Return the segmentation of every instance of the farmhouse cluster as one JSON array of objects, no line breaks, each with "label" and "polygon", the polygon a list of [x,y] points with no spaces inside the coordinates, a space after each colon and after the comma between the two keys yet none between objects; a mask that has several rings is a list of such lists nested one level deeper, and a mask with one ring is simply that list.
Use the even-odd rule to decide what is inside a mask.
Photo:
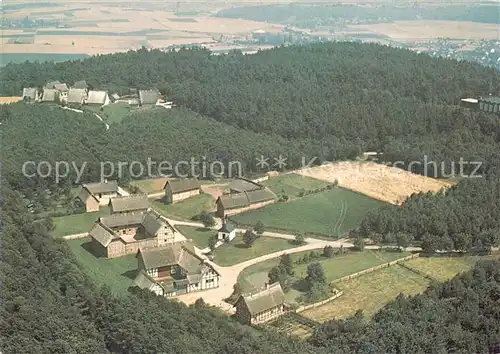
[{"label": "farmhouse cluster", "polygon": [[[168,220],[153,209],[147,195],[138,194],[130,195],[118,186],[117,181],[105,180],[103,182],[82,184],[78,199],[87,212],[98,212],[103,205],[109,207],[109,215],[99,217],[89,231],[91,249],[96,256],[112,259],[128,255],[135,255],[137,262],[137,274],[133,283],[140,288],[147,289],[160,296],[170,297],[192,292],[211,289],[219,287],[220,275],[215,266],[203,257],[190,241],[185,238]],[[277,201],[277,196],[258,182],[243,178],[238,178],[231,181],[216,200],[217,209],[215,214],[221,218],[222,224],[217,228],[216,241],[221,244],[230,242],[236,238],[236,228],[227,216],[262,207]],[[234,304],[238,318],[245,323],[252,324],[262,323],[281,315],[287,311],[284,294],[280,283],[268,285],[255,293],[241,294]],[[197,179],[173,179],[165,182],[163,200],[169,205],[200,195],[203,187]]]},{"label": "farmhouse cluster", "polygon": [[57,103],[64,105],[87,105],[104,106],[113,103],[126,103],[132,106],[164,106],[168,108],[172,108],[172,102],[166,102],[158,90],[154,88],[144,90],[130,89],[129,94],[120,96],[116,93],[109,94],[107,91],[91,89],[85,80],[77,81],[71,86],[65,83],[62,83],[57,80],[46,83],[42,88],[31,87],[23,88],[22,100],[26,102]]}]

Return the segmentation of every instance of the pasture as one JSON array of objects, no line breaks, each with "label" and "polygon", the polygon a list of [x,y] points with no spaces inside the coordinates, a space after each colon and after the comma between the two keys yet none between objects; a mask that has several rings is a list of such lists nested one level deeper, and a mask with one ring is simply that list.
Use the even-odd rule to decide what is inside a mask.
[{"label": "pasture", "polygon": [[[410,255],[410,253],[366,250],[362,252],[350,252],[331,258],[326,258],[322,257],[311,261],[307,264],[298,264],[294,265],[295,279],[296,284],[292,288],[286,295],[287,301],[292,302],[296,302],[296,298],[303,294],[300,284],[300,280],[305,278],[307,274],[307,265],[316,261],[322,265],[328,282],[344,277],[375,266],[393,261]],[[279,259],[273,259],[256,264],[245,269],[238,277],[238,283],[241,287],[243,292],[249,292],[262,287],[264,283],[268,282],[268,273],[270,269],[279,264]],[[311,252],[307,251],[290,255],[294,262]],[[322,252],[320,248],[317,252]]]},{"label": "pasture", "polygon": [[[113,103],[115,104],[110,104],[103,107],[103,118],[108,124],[119,123],[131,112],[130,107],[127,103]],[[100,112],[97,113],[100,114]]]},{"label": "pasture", "polygon": [[190,220],[204,211],[213,211],[215,208],[215,202],[211,195],[203,193],[197,196],[189,198],[174,204],[166,204],[160,200],[152,200],[151,202],[152,208],[167,217]]},{"label": "pasture", "polygon": [[333,318],[340,319],[346,318],[355,314],[357,310],[361,309],[366,317],[370,318],[372,316],[387,303],[393,300],[401,293],[408,295],[414,295],[423,292],[431,281],[407,269],[397,265],[395,265],[353,279],[336,284],[335,286],[343,291],[343,295],[336,299],[324,305],[301,312],[301,315],[319,322],[324,322]]},{"label": "pasture", "polygon": [[97,219],[102,216],[107,215],[110,213],[109,207],[101,207],[100,211],[87,213],[69,215],[60,217],[56,217],[52,218],[55,228],[52,234],[55,237],[60,237],[68,235],[84,233],[90,231],[90,230]]},{"label": "pasture", "polygon": [[167,178],[151,178],[153,179],[135,180],[131,181],[130,184],[137,187],[143,193],[147,194],[160,193],[164,191],[164,187],[167,180]]},{"label": "pasture", "polygon": [[94,281],[97,286],[108,285],[111,289],[113,293],[120,295],[126,294],[129,287],[134,286],[133,281],[137,271],[137,261],[134,254],[112,259],[108,259],[101,257],[96,257],[90,250],[89,246],[90,238],[85,238],[75,239],[66,241],[76,260],[86,274]]},{"label": "pasture", "polygon": [[275,177],[273,177],[262,183],[263,185],[267,187],[277,195],[285,194],[291,197],[295,197],[301,192],[313,191],[314,190],[324,188],[332,184],[327,182],[294,173],[285,174]]},{"label": "pasture", "polygon": [[452,278],[459,273],[465,272],[471,269],[477,261],[482,260],[499,258],[498,254],[497,256],[487,256],[483,257],[477,256],[453,257],[421,257],[404,262],[405,265],[422,273],[430,277],[431,278],[441,282]]},{"label": "pasture", "polygon": [[333,189],[310,195],[288,202],[275,203],[262,208],[236,215],[231,217],[237,224],[246,225],[255,225],[259,220],[269,229],[285,230],[289,232],[318,234],[338,238],[350,230],[356,228],[368,212],[386,204],[379,201],[343,188],[333,188]]},{"label": "pasture", "polygon": [[213,253],[215,257],[214,262],[221,266],[229,266],[243,262],[257,257],[276,252],[296,247],[297,246],[288,240],[277,238],[262,236],[255,241],[251,247],[249,247],[243,242],[243,238],[241,234],[237,234],[235,238],[229,243],[224,244],[217,248]]},{"label": "pasture", "polygon": [[216,235],[216,231],[210,229],[194,227],[182,225],[179,225],[175,227],[187,238],[192,240],[195,246],[201,249],[208,247],[208,239]]}]

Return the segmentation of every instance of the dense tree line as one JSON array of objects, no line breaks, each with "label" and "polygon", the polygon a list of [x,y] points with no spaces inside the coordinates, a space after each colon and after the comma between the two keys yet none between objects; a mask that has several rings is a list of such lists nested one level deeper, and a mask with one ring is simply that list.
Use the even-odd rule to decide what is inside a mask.
[{"label": "dense tree line", "polygon": [[492,173],[476,179],[467,179],[442,194],[434,194],[430,193],[414,195],[407,199],[402,207],[394,206],[388,206],[375,211],[368,215],[362,223],[360,230],[362,236],[379,239],[383,242],[392,243],[398,242],[398,235],[409,235],[410,240],[422,241],[422,246],[426,251],[445,250],[477,251],[488,250],[500,244],[500,179],[498,175]]},{"label": "dense tree line", "polygon": [[411,297],[400,295],[394,301],[383,308],[368,322],[360,311],[354,316],[343,321],[332,320],[317,328],[310,342],[319,347],[326,348],[332,353],[360,353],[364,354],[387,353],[464,353],[497,353],[500,349],[500,261],[479,262],[473,270],[458,276],[443,284],[432,284],[425,293]]},{"label": "dense tree line", "polygon": [[281,47],[249,56],[236,52],[226,55],[214,56],[206,49],[183,50],[169,53],[144,50],[118,54],[96,56],[79,62],[9,64],[0,71],[1,93],[8,95],[19,95],[23,86],[41,86],[47,81],[56,79],[71,83],[83,78],[94,87],[127,94],[129,87],[142,88],[157,87],[179,106],[184,106],[202,115],[243,129],[265,134],[278,135],[301,147],[316,146],[313,154],[323,160],[352,158],[364,150],[383,151],[394,161],[413,159],[423,160],[424,154],[435,160],[449,162],[455,160],[458,154],[469,160],[473,158],[488,161],[499,154],[500,128],[497,118],[486,114],[472,114],[455,106],[462,97],[495,94],[500,91],[500,72],[469,63],[435,58],[405,50],[372,44],[348,43],[329,43],[304,46]]},{"label": "dense tree line", "polygon": [[2,306],[0,310],[0,346],[3,353],[50,353],[55,354],[86,353],[218,353],[318,353],[317,349],[299,341],[270,332],[253,330],[230,320],[217,309],[207,307],[200,301],[193,307],[188,307],[178,302],[155,296],[148,291],[117,297],[107,288],[96,289],[78,266],[63,241],[57,241],[49,236],[50,220],[36,221],[26,211],[17,193],[4,187],[2,191],[2,259],[0,265],[0,272],[2,276]]}]

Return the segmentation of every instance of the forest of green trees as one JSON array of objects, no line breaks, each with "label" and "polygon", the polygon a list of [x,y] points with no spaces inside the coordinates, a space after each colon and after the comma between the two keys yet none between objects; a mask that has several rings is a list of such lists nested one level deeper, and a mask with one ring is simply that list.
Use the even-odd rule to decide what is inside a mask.
[{"label": "forest of green trees", "polygon": [[74,161],[78,166],[87,161],[83,181],[97,181],[100,161],[178,160],[206,156],[208,160],[241,161],[246,172],[254,170],[255,156],[284,154],[289,157],[290,168],[299,167],[302,156],[318,156],[318,161],[352,159],[368,149],[384,152],[385,161],[420,161],[425,157],[449,165],[460,158],[482,162],[481,178],[465,179],[445,194],[412,196],[401,207],[391,206],[372,212],[357,231],[385,243],[404,235],[430,251],[437,249],[482,250],[498,244],[500,227],[500,121],[497,115],[467,111],[457,105],[461,97],[500,93],[500,72],[477,65],[430,57],[403,50],[370,44],[332,43],[298,47],[283,47],[249,56],[236,52],[213,57],[208,50],[198,49],[169,53],[143,50],[93,57],[79,62],[10,64],[0,70],[1,95],[20,95],[23,86],[41,86],[52,79],[72,83],[83,78],[93,87],[125,94],[129,88],[159,88],[179,108],[138,110],[106,130],[103,123],[89,113],[80,114],[49,106],[19,103],[1,107],[2,221],[3,256],[1,266],[4,305],[1,310],[1,348],[4,353],[298,353],[419,353],[480,352],[500,341],[500,266],[498,261],[479,265],[474,271],[443,285],[434,285],[427,293],[410,299],[401,297],[380,311],[370,322],[359,315],[342,322],[332,321],[319,328],[308,343],[284,337],[280,334],[241,327],[214,309],[205,308],[201,302],[194,309],[144,292],[117,299],[106,289],[96,289],[78,267],[63,242],[50,239],[51,219],[32,220],[21,201],[21,196],[51,188],[70,189],[74,174],[56,184],[53,178],[23,178],[21,167],[25,161]]}]

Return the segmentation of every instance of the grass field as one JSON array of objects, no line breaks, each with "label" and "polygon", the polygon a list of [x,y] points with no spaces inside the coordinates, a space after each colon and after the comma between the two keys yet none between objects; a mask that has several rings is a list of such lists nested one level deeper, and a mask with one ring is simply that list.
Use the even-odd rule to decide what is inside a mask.
[{"label": "grass field", "polygon": [[110,104],[103,107],[103,112],[105,116],[104,118],[108,124],[118,123],[122,121],[129,113],[130,115],[130,108],[128,104],[126,103],[113,103],[115,104]]},{"label": "grass field", "polygon": [[152,200],[151,203],[153,208],[165,216],[170,217],[190,220],[194,216],[199,215],[203,211],[210,211],[214,210],[215,206],[215,202],[211,195],[207,194],[201,194],[199,195],[174,204],[166,204],[159,200]]},{"label": "grass field", "polygon": [[208,239],[216,234],[216,231],[209,229],[193,227],[189,226],[179,225],[175,227],[187,238],[191,239],[198,248],[203,249],[208,246]]},{"label": "grass field", "polygon": [[385,205],[385,203],[342,188],[334,188],[334,189],[314,194],[286,203],[276,203],[257,210],[251,211],[231,217],[237,224],[254,225],[260,220],[267,228],[274,228],[303,233],[315,233],[335,237],[340,237],[346,232],[358,226],[361,221],[369,211]]},{"label": "grass field", "polygon": [[249,249],[244,243],[241,234],[237,234],[234,240],[217,248],[214,252],[215,257],[214,262],[219,265],[224,266],[229,266],[267,254],[295,247],[295,245],[288,240],[263,236],[257,239]]},{"label": "grass field", "polygon": [[296,197],[299,192],[304,191],[308,191],[320,188],[323,188],[331,184],[327,182],[316,179],[309,177],[292,173],[274,177],[273,177],[268,180],[263,182],[262,184],[269,188],[276,194],[283,194],[283,192],[287,195],[291,197]]},{"label": "grass field", "polygon": [[[375,251],[367,250],[363,252],[354,252],[332,258],[320,258],[314,261],[322,264],[326,277],[329,282],[360,271],[366,269],[385,263],[408,256],[411,253]],[[268,273],[271,268],[279,264],[279,258],[267,261],[261,262],[246,269],[238,276],[238,282],[244,292],[249,292],[263,286],[268,280]],[[294,265],[295,277],[297,281],[306,277],[307,264]],[[287,301],[294,302],[297,297],[303,294],[296,286],[291,291],[286,294]],[[307,251],[291,255],[292,259],[295,261],[311,251]]]},{"label": "grass field", "polygon": [[438,281],[445,281],[452,278],[459,273],[470,270],[476,262],[482,259],[494,259],[499,257],[498,255],[496,256],[490,256],[482,257],[478,256],[458,257],[424,257],[418,258],[405,262],[405,265],[417,270]]},{"label": "grass field", "polygon": [[110,212],[108,207],[102,207],[99,212],[94,212],[78,214],[71,215],[60,217],[54,217],[53,220],[55,226],[55,230],[53,232],[53,236],[57,237],[61,237],[66,235],[77,234],[87,232],[91,229],[95,221],[100,217],[109,214]]},{"label": "grass field", "polygon": [[163,192],[165,184],[167,180],[167,178],[155,178],[151,179],[139,180],[134,180],[130,182],[130,184],[138,187],[141,191],[142,192],[147,194],[158,193]]},{"label": "grass field", "polygon": [[128,287],[133,286],[133,280],[136,274],[137,266],[137,261],[134,255],[129,255],[113,259],[97,258],[89,251],[89,238],[69,240],[67,242],[76,259],[86,274],[99,286],[107,284],[115,294],[127,294]]},{"label": "grass field", "polygon": [[343,291],[343,295],[336,299],[322,306],[301,312],[301,315],[312,319],[319,322],[323,322],[334,318],[341,319],[354,315],[358,309],[362,309],[366,317],[371,317],[383,306],[394,299],[401,293],[408,295],[412,295],[423,292],[429,284],[428,280],[398,265],[376,271],[372,273],[340,283],[335,286]]}]

